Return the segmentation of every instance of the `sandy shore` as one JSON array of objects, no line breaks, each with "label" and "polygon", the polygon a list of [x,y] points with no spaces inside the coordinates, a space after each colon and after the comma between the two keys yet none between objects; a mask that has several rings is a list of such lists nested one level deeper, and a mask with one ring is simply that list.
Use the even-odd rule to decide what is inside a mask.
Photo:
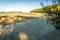
[{"label": "sandy shore", "polygon": [[30,16],[35,17],[44,16],[44,14],[40,13],[6,13],[8,14],[4,13],[6,14],[0,14],[0,16],[17,16],[15,15],[23,16],[32,17]]}]

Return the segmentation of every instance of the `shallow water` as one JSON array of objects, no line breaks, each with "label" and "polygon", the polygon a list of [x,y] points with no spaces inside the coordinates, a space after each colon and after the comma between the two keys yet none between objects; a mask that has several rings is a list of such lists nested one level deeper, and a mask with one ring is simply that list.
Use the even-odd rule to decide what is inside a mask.
[{"label": "shallow water", "polygon": [[21,22],[17,22],[13,24],[9,24],[5,26],[3,26],[5,27],[1,29],[4,30],[0,36],[0,40],[60,40],[60,33],[57,29],[56,31],[55,28],[54,28],[51,21],[48,21],[47,23],[47,19],[43,17],[39,18],[35,18],[26,20]]}]

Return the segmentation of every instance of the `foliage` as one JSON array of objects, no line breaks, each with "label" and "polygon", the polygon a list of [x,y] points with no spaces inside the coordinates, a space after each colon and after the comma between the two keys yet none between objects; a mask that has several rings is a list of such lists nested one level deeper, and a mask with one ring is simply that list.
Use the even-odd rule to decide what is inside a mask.
[{"label": "foliage", "polygon": [[44,12],[49,13],[59,13],[60,11],[60,4],[57,4],[52,6],[48,5],[50,6],[44,6],[46,7],[36,9],[31,11],[31,12],[38,13],[46,13]]},{"label": "foliage", "polygon": [[[55,28],[58,29],[60,29],[60,24],[59,26],[60,22],[60,0],[51,0],[52,4],[47,6],[43,6],[45,5],[42,3],[40,3],[42,7],[43,8],[40,8],[30,11],[36,13],[37,10],[37,13],[47,13],[45,15],[49,20],[50,18],[53,23],[54,25],[55,23]],[[41,11],[41,9],[42,9],[42,10]]]},{"label": "foliage", "polygon": [[34,10],[30,11],[33,13],[43,13],[44,12],[43,8],[39,8]]}]

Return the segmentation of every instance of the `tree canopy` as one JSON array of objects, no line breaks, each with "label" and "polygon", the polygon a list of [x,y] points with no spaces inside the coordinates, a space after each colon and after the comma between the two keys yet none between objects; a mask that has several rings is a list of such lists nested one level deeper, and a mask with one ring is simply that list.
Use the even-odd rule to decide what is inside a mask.
[{"label": "tree canopy", "polygon": [[31,12],[36,13],[46,13],[44,12],[49,13],[55,13],[56,11],[56,13],[60,12],[60,4],[58,4],[51,6],[51,5],[43,7],[44,8],[38,8],[31,11]]}]

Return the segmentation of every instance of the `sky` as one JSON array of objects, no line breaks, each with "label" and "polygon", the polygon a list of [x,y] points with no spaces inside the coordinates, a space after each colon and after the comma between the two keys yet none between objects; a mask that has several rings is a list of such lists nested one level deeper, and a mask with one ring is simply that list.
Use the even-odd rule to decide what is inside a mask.
[{"label": "sky", "polygon": [[28,12],[34,9],[41,8],[42,6],[41,7],[40,2],[43,2],[44,6],[49,5],[51,4],[51,0],[48,1],[48,2],[45,0],[0,0],[0,11],[7,11],[5,12],[10,11],[17,11]]}]

